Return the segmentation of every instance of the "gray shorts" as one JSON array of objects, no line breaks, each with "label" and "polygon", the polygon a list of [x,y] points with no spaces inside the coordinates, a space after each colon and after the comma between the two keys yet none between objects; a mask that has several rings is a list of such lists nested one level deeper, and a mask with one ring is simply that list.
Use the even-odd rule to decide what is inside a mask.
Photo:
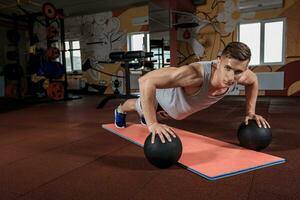
[{"label": "gray shorts", "polygon": [[[140,116],[143,116],[142,108],[141,103],[140,97],[136,99],[136,103],[135,104],[136,110]],[[163,110],[161,106],[160,106],[157,101],[156,99],[153,106],[155,107],[155,108],[157,112]]]}]

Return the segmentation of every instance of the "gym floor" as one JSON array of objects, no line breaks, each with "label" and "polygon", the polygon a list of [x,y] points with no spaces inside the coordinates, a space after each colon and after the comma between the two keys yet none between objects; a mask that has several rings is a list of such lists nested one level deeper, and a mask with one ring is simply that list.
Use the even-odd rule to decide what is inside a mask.
[{"label": "gym floor", "polygon": [[[279,200],[300,199],[300,163],[299,159],[300,151],[300,98],[277,98],[260,97],[257,103],[257,113],[261,114],[266,117],[272,126],[273,136],[273,143],[264,152],[288,159],[286,163],[241,174],[214,181],[209,181],[178,166],[174,166],[165,170],[157,169],[148,163],[144,157],[142,148],[135,145],[101,128],[101,123],[113,123],[113,110],[119,104],[120,100],[109,101],[103,109],[95,109],[100,98],[96,96],[86,96],[79,100],[40,104],[0,113],[0,199],[6,200],[15,199],[29,200],[94,199],[208,199],[215,200],[221,199],[262,200],[272,199]],[[237,143],[236,130],[243,118],[245,103],[243,97],[227,97],[220,102],[211,107],[180,122],[171,120],[166,121],[169,125],[198,133],[231,143]],[[138,116],[132,113],[128,115],[127,121],[138,122]]]}]

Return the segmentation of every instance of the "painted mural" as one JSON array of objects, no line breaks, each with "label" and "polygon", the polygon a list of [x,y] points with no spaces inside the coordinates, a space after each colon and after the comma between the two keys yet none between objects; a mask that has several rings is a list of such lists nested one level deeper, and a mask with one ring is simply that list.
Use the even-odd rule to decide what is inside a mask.
[{"label": "painted mural", "polygon": [[[197,61],[215,59],[225,46],[228,43],[237,39],[236,27],[239,22],[251,20],[267,19],[283,17],[287,18],[286,49],[286,64],[279,66],[257,66],[251,69],[256,73],[267,73],[284,72],[284,78],[283,82],[284,86],[284,90],[260,90],[259,95],[278,96],[300,96],[300,70],[299,66],[300,54],[300,16],[298,13],[300,9],[300,0],[293,0],[285,1],[283,8],[264,10],[252,12],[241,13],[238,8],[239,0],[228,0],[224,1],[218,0],[207,0],[205,5],[197,7],[196,14],[198,26],[190,28],[177,28],[177,66]],[[149,26],[145,25],[136,26],[132,24],[132,19],[138,17],[148,16],[148,6],[139,7],[119,10],[115,11],[66,19],[66,37],[69,39],[80,39],[81,43],[82,59],[83,63],[90,58],[91,64],[94,68],[113,74],[123,69],[117,64],[108,66],[98,61],[107,61],[110,51],[126,50],[126,37],[127,33],[143,31],[147,31]],[[96,84],[104,80],[109,88],[106,92],[111,93],[112,91],[111,87],[112,77],[91,69],[85,73],[85,77],[91,82]],[[236,90],[234,95],[244,95],[243,89]]]},{"label": "painted mural", "polygon": [[[300,96],[300,90],[300,17],[299,13],[300,7],[300,0],[293,0],[285,1],[283,8],[265,10],[241,13],[238,8],[239,0],[228,0],[224,1],[212,0],[208,0],[206,4],[197,8],[196,16],[201,23],[200,23],[198,27],[182,29],[178,29],[178,65],[189,63],[201,60],[213,60],[220,53],[227,43],[237,40],[236,29],[239,22],[246,22],[250,20],[268,19],[285,17],[287,21],[286,50],[286,64],[279,66],[255,66],[252,70],[256,73],[269,73],[284,72],[283,84],[285,89],[281,90],[260,90],[259,95],[278,96]],[[196,52],[191,41],[196,41],[200,44],[196,45],[201,48],[201,55]],[[239,91],[235,91],[235,95],[244,95],[244,90],[239,88]],[[206,26],[202,26],[205,22]]]},{"label": "painted mural", "polygon": [[[79,40],[81,47],[81,58],[82,62],[86,67],[83,73],[82,79],[91,85],[103,85],[107,86],[105,93],[113,93],[114,87],[112,83],[116,77],[110,75],[114,75],[120,74],[124,70],[120,67],[120,63],[110,64],[112,63],[105,63],[110,61],[109,56],[110,53],[116,51],[124,51],[127,47],[127,33],[134,32],[147,31],[148,26],[133,25],[131,22],[133,18],[140,17],[148,15],[148,6],[143,6],[141,7],[131,8],[82,16],[72,17],[65,20],[65,26],[66,38],[69,40]],[[121,84],[121,94],[124,87],[124,80],[120,80]]]}]

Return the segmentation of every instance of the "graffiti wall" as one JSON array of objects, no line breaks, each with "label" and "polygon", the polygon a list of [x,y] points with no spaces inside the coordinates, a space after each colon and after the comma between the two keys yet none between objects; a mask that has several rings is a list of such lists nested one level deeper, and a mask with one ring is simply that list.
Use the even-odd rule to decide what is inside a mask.
[{"label": "graffiti wall", "polygon": [[[286,18],[287,25],[286,40],[286,61],[284,65],[260,66],[255,66],[252,70],[259,75],[267,74],[271,82],[276,83],[279,72],[283,72],[283,89],[277,90],[270,90],[264,88],[260,90],[259,95],[276,96],[300,96],[300,50],[300,17],[299,13],[300,7],[300,0],[294,0],[284,1],[284,6],[281,8],[246,12],[242,13],[238,8],[239,0],[228,0],[224,1],[208,0],[205,5],[197,7],[196,14],[198,18],[198,26],[192,28],[178,29],[177,31],[178,45],[177,55],[178,59],[177,62],[179,66],[184,64],[202,60],[213,60],[220,53],[227,43],[237,40],[237,32],[236,30],[238,23],[254,20],[263,20],[284,17]],[[244,91],[241,87],[235,94],[240,95],[244,95]]]},{"label": "graffiti wall", "polygon": [[[83,65],[88,61],[90,66],[83,71],[83,79],[89,84],[96,85],[103,84],[107,86],[105,93],[112,93],[114,88],[112,82],[115,78],[109,74],[115,75],[122,74],[123,69],[120,67],[120,63],[105,63],[109,61],[109,56],[110,52],[127,50],[127,34],[133,32],[148,31],[148,25],[139,25],[133,22],[134,19],[148,15],[148,6],[142,6],[138,7],[94,14],[67,18],[65,21],[66,40],[80,40],[81,58]],[[121,90],[124,89],[125,80],[121,78]]]}]

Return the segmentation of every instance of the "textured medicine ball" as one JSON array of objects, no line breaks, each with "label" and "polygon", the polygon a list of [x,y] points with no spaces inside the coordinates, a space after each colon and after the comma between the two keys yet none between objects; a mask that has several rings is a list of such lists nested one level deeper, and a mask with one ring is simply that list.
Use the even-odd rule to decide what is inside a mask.
[{"label": "textured medicine ball", "polygon": [[259,128],[255,120],[249,120],[247,126],[243,121],[239,127],[237,135],[241,146],[250,149],[258,151],[263,149],[267,147],[271,142],[272,138],[272,133],[270,128],[265,128],[263,127]]},{"label": "textured medicine ball", "polygon": [[19,55],[18,51],[8,51],[6,54],[7,59],[11,61],[18,61],[19,59]]},{"label": "textured medicine ball", "polygon": [[47,49],[47,53],[46,53],[49,60],[53,60],[57,59],[60,55],[60,50],[56,47],[50,47]]},{"label": "textured medicine ball", "polygon": [[55,25],[51,25],[47,27],[47,38],[50,39],[51,39],[58,36],[59,35],[59,31],[58,27],[54,26]]},{"label": "textured medicine ball", "polygon": [[180,158],[182,153],[182,144],[180,139],[177,135],[175,139],[172,136],[172,141],[170,142],[166,141],[165,143],[162,143],[158,135],[156,133],[154,144],[151,143],[151,140],[152,134],[149,134],[145,141],[144,146],[144,152],[145,156],[150,163],[155,166],[162,169],[167,168],[171,166],[177,162]]},{"label": "textured medicine ball", "polygon": [[43,4],[42,9],[43,13],[46,17],[50,19],[54,19],[56,16],[56,9],[54,5],[48,2],[47,2]]}]

